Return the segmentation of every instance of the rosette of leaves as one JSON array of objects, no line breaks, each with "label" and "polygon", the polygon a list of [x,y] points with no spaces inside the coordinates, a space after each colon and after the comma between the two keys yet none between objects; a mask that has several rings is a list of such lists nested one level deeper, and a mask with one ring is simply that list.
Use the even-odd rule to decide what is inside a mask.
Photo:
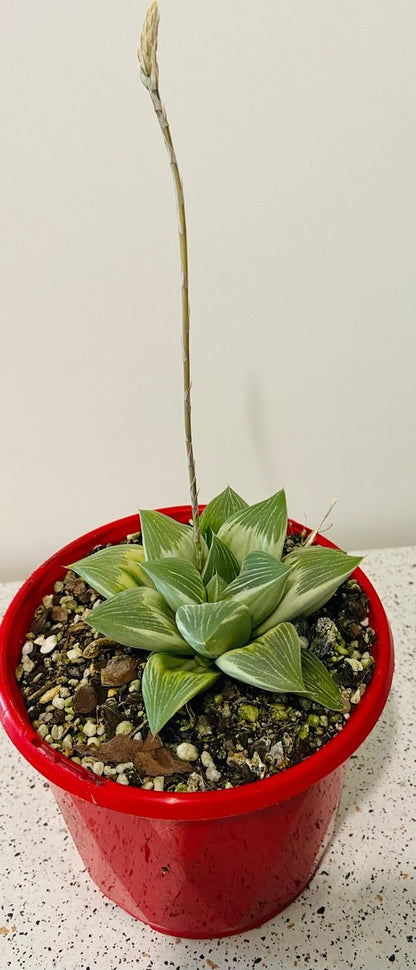
[{"label": "rosette of leaves", "polygon": [[201,572],[195,566],[195,545],[190,527],[156,511],[140,511],[143,545],[123,544],[105,548],[70,566],[106,599],[88,615],[88,623],[99,632],[123,645],[150,652],[142,678],[142,691],[150,729],[154,735],[194,696],[210,687],[224,674],[271,693],[294,693],[310,699],[332,710],[342,710],[343,704],[339,688],[323,663],[308,649],[302,646],[293,620],[311,614],[324,605],[362,560],[336,549],[302,544],[283,557],[287,526],[286,498],[283,490],[251,507],[229,486],[207,505],[200,518],[203,559]]}]

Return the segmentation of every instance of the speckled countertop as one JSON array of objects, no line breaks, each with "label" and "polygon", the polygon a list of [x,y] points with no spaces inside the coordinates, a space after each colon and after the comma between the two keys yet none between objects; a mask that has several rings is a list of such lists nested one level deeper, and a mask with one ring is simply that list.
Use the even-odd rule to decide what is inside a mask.
[{"label": "speckled countertop", "polygon": [[[264,970],[350,970],[375,970],[393,965],[399,970],[416,967],[416,906],[414,876],[416,867],[415,736],[415,614],[416,548],[373,550],[365,560],[365,570],[381,597],[392,624],[396,651],[396,671],[392,691],[379,723],[350,762],[334,838],[317,873],[298,901],[264,926],[241,936],[209,941],[187,941],[161,936],[138,922],[103,897],[87,875],[46,783],[21,757],[1,730],[0,735],[0,800],[1,864],[0,970],[94,970],[164,970],[229,970],[233,967]],[[0,584],[0,613],[6,607],[20,583]]]}]

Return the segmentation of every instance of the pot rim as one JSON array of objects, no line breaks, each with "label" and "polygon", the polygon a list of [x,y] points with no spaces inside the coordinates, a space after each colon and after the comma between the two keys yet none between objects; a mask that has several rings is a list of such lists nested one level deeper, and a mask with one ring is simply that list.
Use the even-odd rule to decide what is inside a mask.
[{"label": "pot rim", "polygon": [[[8,607],[0,628],[0,719],[9,737],[27,761],[54,785],[103,808],[148,818],[190,821],[228,817],[262,809],[299,794],[333,771],[349,758],[372,730],[385,704],[392,681],[394,662],[392,634],[386,614],[376,591],[361,569],[357,568],[352,575],[359,582],[370,601],[370,624],[378,635],[373,649],[376,662],[372,679],[363,697],[338,735],[300,763],[268,778],[229,789],[191,793],[155,792],[119,785],[109,779],[101,777],[74,763],[44,742],[31,725],[13,672],[32,617],[42,598],[65,573],[67,564],[74,561],[101,542],[115,542],[140,528],[138,514],[119,519],[98,528],[72,541],[40,565],[24,583]],[[158,510],[183,522],[188,522],[191,516],[191,506],[173,506]],[[287,525],[295,532],[311,531],[290,518]],[[317,540],[321,546],[340,548],[318,533]]]}]

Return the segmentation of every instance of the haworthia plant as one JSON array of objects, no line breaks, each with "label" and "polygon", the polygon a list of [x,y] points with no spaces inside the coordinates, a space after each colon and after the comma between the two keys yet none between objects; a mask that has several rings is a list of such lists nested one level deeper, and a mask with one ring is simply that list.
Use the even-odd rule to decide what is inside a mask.
[{"label": "haworthia plant", "polygon": [[192,511],[192,529],[156,511],[141,511],[142,547],[122,545],[102,550],[74,564],[70,567],[90,583],[106,600],[88,614],[90,626],[124,645],[150,652],[141,683],[150,730],[158,733],[175,713],[199,693],[211,687],[224,674],[273,693],[296,693],[336,711],[344,706],[337,684],[321,661],[302,645],[292,620],[311,613],[323,605],[358,564],[359,559],[331,549],[303,548],[282,559],[287,529],[286,497],[283,490],[251,506],[229,486],[208,504],[200,518],[191,425],[191,385],[189,339],[190,332],[187,237],[183,188],[167,116],[160,97],[157,51],[159,17],[157,0],[151,0],[139,46],[141,78],[149,92],[167,148],[176,194],[181,269],[182,345],[185,435]]},{"label": "haworthia plant", "polygon": [[107,599],[87,616],[91,627],[124,645],[151,652],[143,678],[143,693],[150,730],[156,734],[182,706],[224,674],[272,693],[295,693],[333,710],[342,710],[343,702],[338,686],[320,659],[302,645],[292,620],[309,615],[326,603],[361,560],[336,549],[301,545],[282,558],[287,525],[285,492],[281,491],[265,501],[235,510],[234,492],[227,490],[211,502],[201,538],[210,530],[210,547],[205,564],[198,571],[192,551],[192,529],[160,513],[145,512],[142,516],[143,547],[122,545],[102,550],[71,566]]}]

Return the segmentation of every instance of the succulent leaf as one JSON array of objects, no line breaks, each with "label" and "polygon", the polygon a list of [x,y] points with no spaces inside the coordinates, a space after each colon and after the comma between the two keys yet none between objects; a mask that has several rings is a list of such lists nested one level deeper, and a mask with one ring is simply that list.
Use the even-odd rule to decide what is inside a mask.
[{"label": "succulent leaf", "polygon": [[142,689],[149,726],[152,734],[157,734],[173,715],[196,695],[212,686],[221,674],[214,669],[210,669],[197,658],[193,659],[181,659],[166,653],[156,653],[151,655],[147,662],[142,679]]},{"label": "succulent leaf", "polygon": [[[193,533],[189,526],[178,522],[168,516],[156,511],[148,510],[140,510],[140,515],[143,543],[146,561],[169,557],[181,558],[191,562],[195,565],[196,554]],[[202,551],[205,560],[208,551],[204,539],[202,539]]]},{"label": "succulent leaf", "polygon": [[237,512],[221,526],[218,535],[221,540],[229,547],[241,565],[250,553],[256,551],[264,551],[280,559],[286,535],[287,525],[287,514],[285,491],[281,490],[268,499]]},{"label": "succulent leaf", "polygon": [[229,583],[238,575],[240,567],[232,552],[215,534],[213,534],[208,556],[202,574],[205,585],[207,585],[211,578],[216,574],[220,576],[225,580],[226,584]]},{"label": "succulent leaf", "polygon": [[283,564],[270,554],[263,552],[252,552],[244,561],[240,573],[222,592],[219,599],[245,603],[250,611],[253,627],[257,626],[274,610],[282,595],[291,569],[290,565]]},{"label": "succulent leaf", "polygon": [[196,652],[205,657],[214,658],[236,646],[241,646],[248,641],[251,630],[251,619],[249,611],[245,605],[228,602],[220,603],[216,602],[180,607],[176,614],[176,621],[179,631]]},{"label": "succulent leaf", "polygon": [[325,666],[313,652],[307,649],[301,649],[302,673],[305,687],[304,694],[314,701],[331,710],[338,711],[342,711],[344,706],[340,690],[333,678]]},{"label": "succulent leaf", "polygon": [[256,635],[261,635],[273,626],[281,622],[294,619],[300,616],[307,616],[314,612],[327,602],[343,581],[347,579],[360,562],[362,557],[348,555],[340,550],[317,546],[310,547],[298,547],[284,559],[284,563],[292,566],[285,592],[276,608],[255,631]]},{"label": "succulent leaf", "polygon": [[125,590],[102,603],[88,615],[88,623],[95,629],[123,645],[145,650],[170,652],[189,656],[193,651],[181,636],[175,624],[174,615],[159,592],[153,589],[145,587]]},{"label": "succulent leaf", "polygon": [[217,574],[214,574],[207,584],[206,589],[207,601],[211,603],[219,600],[221,594],[226,587],[226,581],[222,577]]},{"label": "succulent leaf", "polygon": [[106,598],[111,597],[125,589],[138,586],[153,586],[152,582],[143,571],[144,551],[142,546],[135,544],[120,544],[103,549],[72,564],[68,567],[80,576],[94,589],[102,596]]},{"label": "succulent leaf", "polygon": [[216,665],[227,675],[261,689],[279,693],[294,692],[304,692],[304,686],[301,663],[301,649],[298,635],[293,625],[289,623],[282,623],[261,637],[239,649],[231,650],[216,659]]},{"label": "succulent leaf", "polygon": [[224,522],[237,512],[247,507],[247,503],[228,485],[223,491],[208,503],[200,517],[200,528],[202,533],[206,535],[210,532],[217,533]]},{"label": "succulent leaf", "polygon": [[182,605],[193,603],[201,603],[206,601],[205,587],[200,574],[194,565],[189,561],[172,557],[144,563],[142,568],[159,592],[174,612]]}]

